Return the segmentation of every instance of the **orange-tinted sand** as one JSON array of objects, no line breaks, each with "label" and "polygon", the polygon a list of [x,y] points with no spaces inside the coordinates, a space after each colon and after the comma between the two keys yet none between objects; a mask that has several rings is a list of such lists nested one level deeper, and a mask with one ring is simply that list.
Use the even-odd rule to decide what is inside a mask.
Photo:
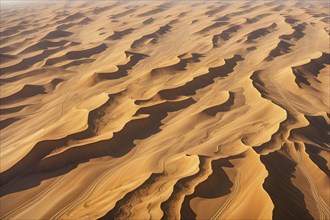
[{"label": "orange-tinted sand", "polygon": [[1,219],[161,219],[330,219],[329,154],[330,91],[329,18],[329,1],[135,1],[1,2],[0,97],[1,137]]}]

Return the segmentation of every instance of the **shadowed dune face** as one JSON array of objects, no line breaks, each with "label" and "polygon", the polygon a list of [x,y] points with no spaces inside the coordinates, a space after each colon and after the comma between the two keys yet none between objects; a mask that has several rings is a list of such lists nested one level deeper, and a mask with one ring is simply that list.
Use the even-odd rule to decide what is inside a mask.
[{"label": "shadowed dune face", "polygon": [[0,138],[1,142],[0,167],[0,219],[324,219],[330,219],[330,165],[329,124],[330,108],[329,3],[324,0],[310,2],[297,0],[287,1],[150,1],[87,1],[1,2],[0,41]]}]

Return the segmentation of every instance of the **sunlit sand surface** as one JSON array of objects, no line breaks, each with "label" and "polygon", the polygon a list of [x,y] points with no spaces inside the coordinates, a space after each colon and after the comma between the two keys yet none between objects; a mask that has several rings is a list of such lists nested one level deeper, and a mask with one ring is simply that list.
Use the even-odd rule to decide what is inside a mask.
[{"label": "sunlit sand surface", "polygon": [[105,1],[1,2],[0,97],[1,137],[1,219],[237,219],[330,219],[329,200],[329,116],[330,67],[329,42],[329,1],[222,1]]}]

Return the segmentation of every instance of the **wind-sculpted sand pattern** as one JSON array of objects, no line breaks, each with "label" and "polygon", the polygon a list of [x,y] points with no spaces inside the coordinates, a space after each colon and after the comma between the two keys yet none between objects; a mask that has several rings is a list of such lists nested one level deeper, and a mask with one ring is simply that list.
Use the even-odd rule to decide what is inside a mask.
[{"label": "wind-sculpted sand pattern", "polygon": [[159,1],[85,1],[10,3],[2,2],[1,9],[0,115],[1,119],[1,219],[232,219],[330,219],[329,156],[330,88],[329,1]]}]

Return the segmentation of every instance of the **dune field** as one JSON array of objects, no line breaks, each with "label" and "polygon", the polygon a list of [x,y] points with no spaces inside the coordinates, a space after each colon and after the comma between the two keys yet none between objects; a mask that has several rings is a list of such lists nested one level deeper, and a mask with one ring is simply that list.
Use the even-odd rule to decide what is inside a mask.
[{"label": "dune field", "polygon": [[1,1],[0,61],[1,174],[0,219],[323,219],[330,219],[330,133],[329,129],[330,117],[330,4],[328,0],[310,1],[221,1],[114,0],[110,1]]}]

